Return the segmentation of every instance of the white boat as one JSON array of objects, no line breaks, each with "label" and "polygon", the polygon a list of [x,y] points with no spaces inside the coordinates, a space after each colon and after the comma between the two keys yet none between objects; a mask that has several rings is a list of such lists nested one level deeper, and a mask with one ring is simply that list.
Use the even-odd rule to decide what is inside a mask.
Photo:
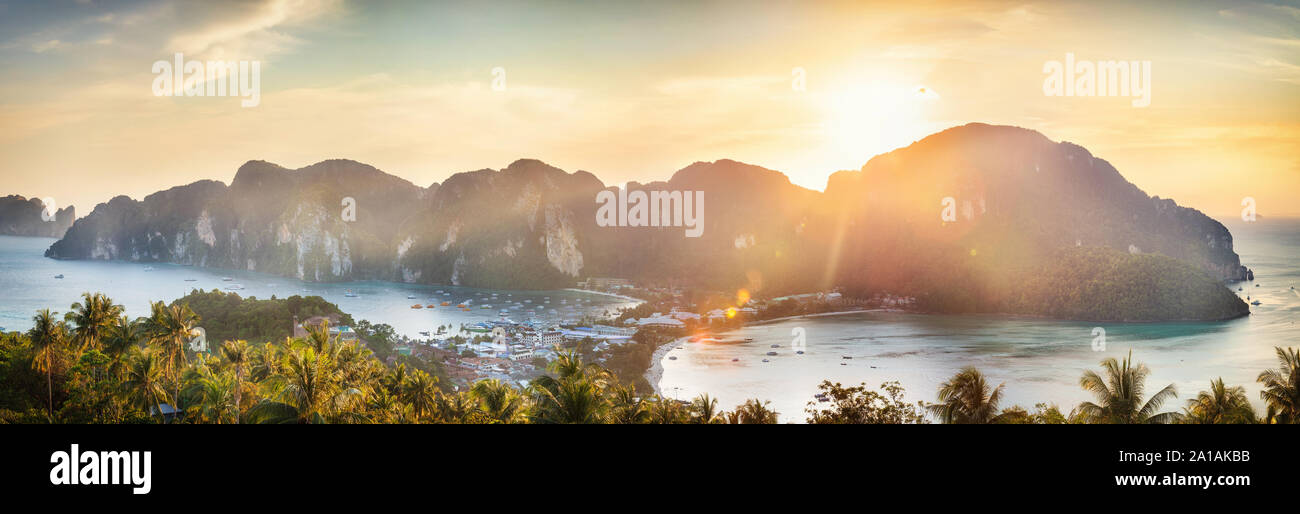
[{"label": "white boat", "polygon": [[151,272],[155,270],[154,269],[152,266],[145,266],[143,269],[143,271],[147,272]]},{"label": "white boat", "polygon": [[221,280],[225,282],[229,282],[233,281],[233,278],[229,277],[223,277]]},{"label": "white boat", "polygon": [[55,279],[63,279],[65,278],[63,274],[59,274],[54,276]]}]

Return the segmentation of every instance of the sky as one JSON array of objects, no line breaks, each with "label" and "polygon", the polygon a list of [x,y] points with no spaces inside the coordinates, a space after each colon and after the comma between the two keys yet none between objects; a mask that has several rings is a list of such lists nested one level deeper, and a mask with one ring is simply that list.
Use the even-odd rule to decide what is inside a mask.
[{"label": "sky", "polygon": [[[536,158],[568,171],[589,170],[608,184],[665,179],[692,162],[734,159],[785,172],[795,184],[822,191],[829,175],[948,127],[972,122],[1017,125],[1084,146],[1144,190],[1222,218],[1239,216],[1247,196],[1263,216],[1300,216],[1300,7],[1296,3],[1122,2],[519,2],[348,2],[341,0],[267,0],[224,2],[0,1],[0,193],[51,198],[85,216],[95,204],[122,193],[135,198],[204,178],[230,182],[241,163],[260,158],[293,169],[335,157],[361,161],[425,187],[462,171],[503,167],[520,158]],[[178,53],[188,60],[256,61],[260,67],[259,104],[245,108],[238,97],[155,96],[153,65]],[[1050,96],[1044,92],[1048,62],[1065,62],[1068,53],[1077,61],[1150,62],[1150,104],[1142,108],[1123,96]]]}]

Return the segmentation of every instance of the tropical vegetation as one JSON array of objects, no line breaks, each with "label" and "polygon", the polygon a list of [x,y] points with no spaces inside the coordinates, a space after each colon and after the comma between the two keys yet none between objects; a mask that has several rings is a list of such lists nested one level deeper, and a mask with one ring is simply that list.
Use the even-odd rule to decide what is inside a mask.
[{"label": "tropical vegetation", "polygon": [[[579,350],[565,352],[547,365],[546,373],[524,386],[493,379],[480,380],[466,388],[450,389],[434,368],[397,356],[381,361],[363,341],[345,341],[329,330],[328,322],[306,327],[306,335],[257,342],[235,338],[203,346],[195,344],[196,328],[203,319],[188,302],[152,303],[149,316],[131,320],[120,306],[102,294],[87,293],[62,316],[47,309],[36,313],[29,331],[0,334],[0,422],[37,423],[289,423],[650,424],[773,424],[781,417],[765,400],[750,399],[728,410],[707,393],[685,402],[644,392],[618,372],[585,359]],[[1187,400],[1181,411],[1163,409],[1178,396],[1172,383],[1148,394],[1149,369],[1130,355],[1102,360],[1099,371],[1084,371],[1079,386],[1094,397],[1064,414],[1055,404],[1038,403],[1032,411],[1019,406],[1002,407],[1006,389],[974,367],[963,368],[939,386],[934,403],[904,401],[904,390],[898,382],[885,382],[878,390],[823,381],[817,400],[808,403],[806,422],[814,424],[972,424],[1163,423],[1248,423],[1291,424],[1300,422],[1300,356],[1294,348],[1277,348],[1279,367],[1258,374],[1265,413],[1257,414],[1243,387],[1212,379],[1208,389]],[[390,332],[367,324],[366,334]]]}]

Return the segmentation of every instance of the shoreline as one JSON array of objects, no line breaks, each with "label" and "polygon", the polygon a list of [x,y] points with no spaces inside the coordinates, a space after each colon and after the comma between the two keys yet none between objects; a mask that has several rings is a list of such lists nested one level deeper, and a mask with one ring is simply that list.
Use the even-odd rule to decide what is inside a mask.
[{"label": "shoreline", "polygon": [[651,385],[655,395],[662,397],[662,392],[659,383],[663,376],[664,369],[661,361],[666,357],[666,354],[678,345],[688,340],[689,336],[679,338],[667,341],[656,348],[651,358],[651,366],[644,375],[646,379]]},{"label": "shoreline", "polygon": [[[877,308],[875,309],[863,309],[847,311],[838,311],[810,314],[795,315],[769,319],[748,323],[742,326],[761,325],[782,321],[794,319],[832,316],[876,312],[895,312],[902,313],[913,312],[900,309],[889,309]],[[726,331],[728,332],[732,331],[735,329]]]},{"label": "shoreline", "polygon": [[638,303],[645,303],[646,300],[631,297],[617,294],[604,292],[573,288],[564,288],[563,291],[567,291],[574,292],[592,294],[612,297]]}]

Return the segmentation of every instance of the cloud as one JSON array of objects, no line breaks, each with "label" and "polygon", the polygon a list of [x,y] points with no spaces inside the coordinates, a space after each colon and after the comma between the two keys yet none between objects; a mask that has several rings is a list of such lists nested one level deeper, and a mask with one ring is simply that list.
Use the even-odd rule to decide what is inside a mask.
[{"label": "cloud", "polygon": [[39,53],[43,53],[61,48],[66,46],[63,42],[57,39],[52,39],[50,40],[36,43],[31,46],[32,51]]},{"label": "cloud", "polygon": [[238,5],[233,9],[227,9],[228,4],[222,4],[217,11],[205,13],[211,17],[198,26],[189,28],[180,33],[173,35],[166,45],[165,51],[181,52],[202,59],[251,60],[264,59],[289,50],[303,41],[287,33],[284,29],[301,26],[308,22],[339,11],[343,4],[337,0],[266,0]]}]

